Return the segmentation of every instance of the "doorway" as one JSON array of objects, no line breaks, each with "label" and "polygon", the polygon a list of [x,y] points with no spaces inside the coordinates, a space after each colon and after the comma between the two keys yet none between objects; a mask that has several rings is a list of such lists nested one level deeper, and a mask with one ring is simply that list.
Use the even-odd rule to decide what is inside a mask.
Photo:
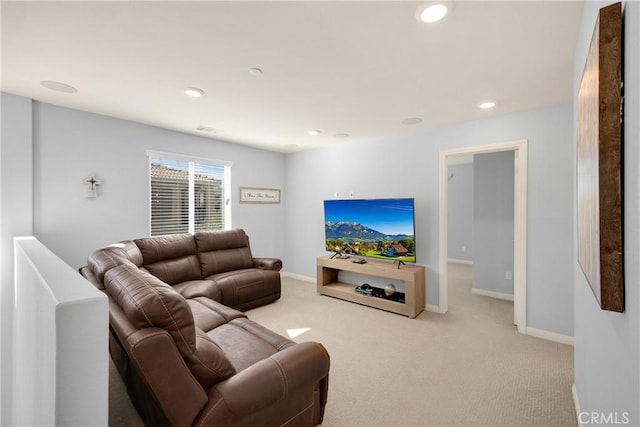
[{"label": "doorway", "polygon": [[448,165],[450,156],[470,155],[508,151],[514,151],[514,228],[513,259],[514,269],[513,273],[514,295],[514,322],[517,326],[520,333],[526,333],[526,240],[527,220],[526,216],[527,204],[527,140],[518,141],[455,149],[441,151],[439,161],[439,311],[445,314],[448,310],[448,204],[448,193],[447,188],[449,174]]}]

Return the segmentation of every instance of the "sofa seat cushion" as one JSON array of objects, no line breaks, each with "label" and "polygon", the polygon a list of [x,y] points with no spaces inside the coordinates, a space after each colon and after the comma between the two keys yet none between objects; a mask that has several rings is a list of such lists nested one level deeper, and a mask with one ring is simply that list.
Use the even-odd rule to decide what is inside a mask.
[{"label": "sofa seat cushion", "polygon": [[280,275],[278,271],[264,270],[255,268],[251,268],[216,274],[205,278],[217,284],[222,294],[222,298],[220,302],[231,307],[241,307],[246,304],[263,298],[269,296],[280,296]]},{"label": "sofa seat cushion", "polygon": [[122,309],[134,328],[141,329],[153,327],[163,329],[170,335],[189,369],[202,387],[206,389],[234,375],[235,369],[219,346],[210,340],[202,329],[194,325],[194,318],[188,302],[174,289],[154,276],[137,268],[132,264],[125,264],[108,271],[105,275],[105,288]]},{"label": "sofa seat cushion", "polygon": [[142,255],[143,261],[143,267],[152,274],[164,282],[173,285],[192,280],[202,279],[200,265],[197,254],[197,250],[194,238],[188,234],[175,234],[171,235],[137,239],[133,241],[138,247]]},{"label": "sofa seat cushion", "polygon": [[227,355],[237,372],[239,372],[260,361],[288,347],[295,345],[294,342],[275,333],[246,318],[237,318],[226,324],[218,327],[207,332],[207,336],[221,348]]},{"label": "sofa seat cushion", "polygon": [[199,328],[206,332],[216,328],[233,320],[239,318],[246,318],[245,314],[239,311],[223,305],[206,297],[198,297],[187,300],[193,314],[194,324]]},{"label": "sofa seat cushion", "polygon": [[175,284],[173,288],[181,294],[184,298],[189,299],[199,297],[206,297],[215,301],[220,301],[222,296],[219,285],[210,280],[202,280],[192,280]]}]

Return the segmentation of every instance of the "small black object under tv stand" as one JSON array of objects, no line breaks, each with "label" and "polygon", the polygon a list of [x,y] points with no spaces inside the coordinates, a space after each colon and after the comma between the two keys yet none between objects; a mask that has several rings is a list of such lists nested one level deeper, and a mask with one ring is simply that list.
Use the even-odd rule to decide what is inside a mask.
[{"label": "small black object under tv stand", "polygon": [[387,296],[384,289],[376,287],[370,287],[366,293],[360,291],[360,286],[355,286],[355,292],[361,294],[367,295],[374,298],[379,298],[400,303],[405,304],[405,292],[395,292],[391,295]]}]

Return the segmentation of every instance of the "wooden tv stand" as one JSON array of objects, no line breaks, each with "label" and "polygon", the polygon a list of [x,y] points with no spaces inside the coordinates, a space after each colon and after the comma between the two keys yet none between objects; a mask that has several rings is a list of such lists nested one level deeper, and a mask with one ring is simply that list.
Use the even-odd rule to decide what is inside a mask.
[{"label": "wooden tv stand", "polygon": [[[352,263],[352,258],[346,259],[331,258],[330,256],[317,257],[317,289],[320,294],[334,297],[407,316],[413,319],[425,309],[425,267],[416,265],[401,265],[399,269],[397,263],[369,260],[364,264]],[[368,275],[404,281],[405,289],[405,303],[398,302],[361,294],[355,292],[355,285],[337,281],[339,271],[348,271]]]}]

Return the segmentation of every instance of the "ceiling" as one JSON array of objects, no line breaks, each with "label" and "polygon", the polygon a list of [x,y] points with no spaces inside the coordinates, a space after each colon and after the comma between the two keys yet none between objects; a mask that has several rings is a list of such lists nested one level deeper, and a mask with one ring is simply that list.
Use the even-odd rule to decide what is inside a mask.
[{"label": "ceiling", "polygon": [[[429,128],[571,102],[574,52],[583,3],[576,1],[522,2],[455,2],[453,11],[443,20],[434,24],[419,23],[414,14],[421,2],[390,1],[188,2],[90,2],[2,2],[1,90],[53,104],[279,152],[288,152],[421,132]],[[41,81],[58,81],[77,88],[77,93],[64,93],[42,87]],[[185,96],[184,87],[200,87],[206,94],[199,99]],[[492,110],[479,110],[477,103],[491,99],[498,103]],[[261,75],[250,74],[251,67],[263,70]],[[321,130],[317,136],[308,135],[308,130]]]}]

